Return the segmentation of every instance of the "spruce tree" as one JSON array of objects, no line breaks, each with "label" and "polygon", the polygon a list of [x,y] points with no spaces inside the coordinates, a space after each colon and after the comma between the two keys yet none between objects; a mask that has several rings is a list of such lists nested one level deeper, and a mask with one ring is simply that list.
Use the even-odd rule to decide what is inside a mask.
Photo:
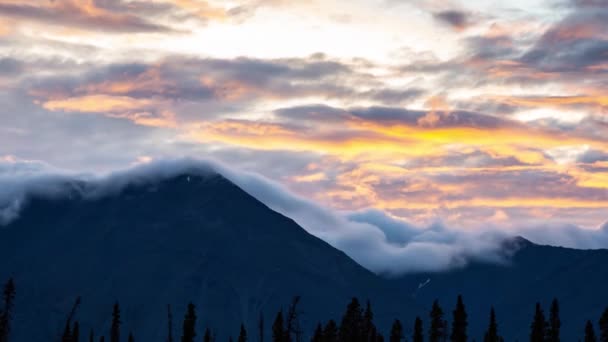
[{"label": "spruce tree", "polygon": [[600,334],[599,339],[600,342],[608,342],[608,308],[606,308],[601,316],[601,317],[599,321],[599,330]]},{"label": "spruce tree", "polygon": [[90,331],[89,338],[89,342],[94,342],[95,337],[94,336],[94,331],[92,328]]},{"label": "spruce tree", "polygon": [[329,320],[327,324],[326,324],[324,328],[323,333],[324,342],[337,342],[338,340],[338,328],[336,322],[333,320]]},{"label": "spruce tree", "polygon": [[415,342],[423,342],[424,340],[423,323],[421,318],[420,317],[416,317],[415,321],[413,334],[412,337],[412,341]]},{"label": "spruce tree", "polygon": [[339,341],[362,342],[363,340],[362,332],[363,328],[363,313],[359,302],[357,298],[353,298],[348,305],[339,328]]},{"label": "spruce tree", "polygon": [[323,333],[323,328],[320,322],[318,324],[315,330],[312,339],[311,337],[311,342],[324,342]]},{"label": "spruce tree", "polygon": [[128,340],[128,342],[135,342],[134,337],[132,333],[129,333]]},{"label": "spruce tree", "polygon": [[212,340],[211,333],[209,328],[206,328],[203,337],[203,342],[211,342]]},{"label": "spruce tree", "polygon": [[105,342],[105,337],[103,336],[101,336],[99,342]]},{"label": "spruce tree", "polygon": [[589,320],[588,320],[585,327],[585,333],[584,342],[597,342],[597,338],[595,334],[593,323]]},{"label": "spruce tree", "polygon": [[117,301],[114,305],[113,309],[112,318],[112,322],[110,334],[110,342],[120,342],[120,326],[122,322],[121,323],[120,316],[120,309],[119,304]]},{"label": "spruce tree", "polygon": [[453,312],[453,319],[452,330],[450,338],[451,342],[467,342],[467,315],[461,294],[457,297],[457,302],[455,310]]},{"label": "spruce tree", "polygon": [[375,342],[377,333],[377,329],[373,321],[374,316],[373,313],[370,301],[368,300],[366,304],[366,308],[363,314],[363,328],[362,326],[363,341]]},{"label": "spruce tree", "polygon": [[79,342],[79,338],[80,332],[79,333],[80,327],[79,323],[77,320],[75,323],[74,321],[72,332],[72,342]]},{"label": "spruce tree", "polygon": [[560,333],[561,323],[559,315],[559,304],[557,299],[555,298],[552,302],[550,310],[549,325],[547,333],[547,338],[545,339],[549,342],[560,342]]},{"label": "spruce tree", "polygon": [[187,312],[185,315],[183,323],[183,331],[181,339],[181,342],[193,342],[196,335],[195,329],[197,316],[196,318],[195,306],[192,302],[188,304]]},{"label": "spruce tree", "polygon": [[393,323],[391,330],[389,341],[392,342],[400,342],[403,340],[404,336],[403,327],[401,323],[397,318]]},{"label": "spruce tree", "polygon": [[238,340],[236,341],[241,342],[247,342],[247,333],[244,324],[241,324]]},{"label": "spruce tree", "polygon": [[70,322],[68,321],[65,326],[61,340],[61,342],[71,342],[72,340],[72,336]]},{"label": "spruce tree", "polygon": [[259,319],[258,322],[258,326],[259,342],[264,342],[264,317],[262,312],[260,311]]},{"label": "spruce tree", "polygon": [[173,342],[173,317],[171,307],[171,305],[167,305],[167,316],[168,314],[167,321],[167,342]]},{"label": "spruce tree", "polygon": [[546,334],[546,323],[543,311],[540,303],[536,303],[535,314],[531,325],[530,342],[545,342]]},{"label": "spruce tree", "polygon": [[498,325],[496,320],[495,311],[493,307],[492,306],[490,313],[490,319],[488,328],[484,336],[484,342],[501,342],[504,340],[498,334]]},{"label": "spruce tree", "polygon": [[10,278],[4,287],[3,294],[3,308],[0,314],[0,342],[8,342],[10,331],[10,326],[13,314],[14,300],[16,293],[16,288],[14,282],[12,278]]},{"label": "spruce tree", "polygon": [[432,307],[430,314],[429,342],[442,342],[446,340],[447,334],[447,325],[443,317],[443,311],[439,304],[437,300],[435,300]]},{"label": "spruce tree", "polygon": [[282,310],[278,312],[272,327],[273,337],[273,342],[287,342],[285,338],[286,333],[285,332],[284,322]]}]

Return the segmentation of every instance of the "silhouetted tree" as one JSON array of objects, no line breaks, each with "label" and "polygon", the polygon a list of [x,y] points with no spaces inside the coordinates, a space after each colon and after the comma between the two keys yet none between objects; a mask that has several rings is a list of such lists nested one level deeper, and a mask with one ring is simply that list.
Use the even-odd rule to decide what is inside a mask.
[{"label": "silhouetted tree", "polygon": [[311,338],[311,342],[322,342],[324,341],[323,336],[323,328],[321,324],[322,323],[318,323],[313,334],[313,337]]},{"label": "silhouetted tree", "polygon": [[377,329],[373,321],[374,316],[373,313],[370,301],[368,300],[366,304],[366,308],[363,314],[363,322],[362,333],[363,341],[374,342],[376,341]]},{"label": "silhouetted tree", "polygon": [[77,320],[75,323],[74,321],[72,332],[72,342],[79,342],[80,328],[79,322]]},{"label": "silhouetted tree", "polygon": [[324,342],[337,342],[338,340],[338,333],[339,333],[337,325],[335,321],[333,320],[329,320],[327,324],[325,326],[323,330],[323,336]]},{"label": "silhouetted tree", "polygon": [[259,319],[258,322],[258,326],[259,342],[264,342],[264,317],[262,312],[260,311]]},{"label": "silhouetted tree", "polygon": [[588,320],[585,327],[585,333],[584,342],[597,342],[597,338],[595,334],[593,323],[589,320]]},{"label": "silhouetted tree", "polygon": [[62,335],[61,341],[64,342],[71,342],[72,340],[71,326],[70,325],[68,321],[65,326],[64,331]]},{"label": "silhouetted tree", "polygon": [[543,311],[540,303],[536,303],[535,314],[531,325],[530,342],[544,342],[546,335],[546,323]]},{"label": "silhouetted tree", "polygon": [[206,328],[205,331],[203,339],[203,342],[212,342],[212,337],[211,332],[209,328]]},{"label": "silhouetted tree", "polygon": [[101,336],[99,342],[105,342],[105,337],[103,336]]},{"label": "silhouetted tree", "polygon": [[420,317],[416,317],[415,321],[413,334],[412,337],[412,341],[415,342],[423,342],[424,340],[423,323],[421,318]]},{"label": "silhouetted tree", "polygon": [[393,322],[393,324],[391,330],[389,341],[392,342],[400,342],[404,339],[403,327],[400,321],[398,319]]},{"label": "silhouetted tree", "polygon": [[247,333],[244,325],[242,323],[241,325],[238,340],[236,341],[241,342],[247,342]]},{"label": "silhouetted tree", "polygon": [[273,342],[287,342],[285,338],[286,334],[284,324],[283,314],[282,310],[278,312],[272,327],[273,337]]},{"label": "silhouetted tree", "polygon": [[363,323],[362,310],[359,302],[357,298],[353,298],[347,307],[346,311],[342,319],[341,324],[339,328],[339,341],[362,342],[362,333]]},{"label": "silhouetted tree", "polygon": [[12,278],[10,278],[4,287],[3,294],[3,307],[0,313],[0,342],[7,342],[10,334],[10,326],[12,318],[14,305],[14,300],[16,293],[16,289],[15,284]]},{"label": "silhouetted tree", "polygon": [[295,336],[295,342],[301,342],[302,331],[300,327],[298,306],[300,301],[300,296],[295,296],[292,301],[289,307],[286,320],[286,333],[285,342],[292,342],[292,335]]},{"label": "silhouetted tree", "polygon": [[196,318],[195,306],[192,302],[188,304],[187,312],[185,315],[183,323],[183,330],[181,340],[181,342],[193,342],[196,335],[195,329],[197,316]]},{"label": "silhouetted tree", "polygon": [[498,327],[496,319],[495,312],[494,308],[492,306],[490,313],[490,319],[489,323],[488,328],[484,336],[484,342],[502,342],[503,338],[498,335]]},{"label": "silhouetted tree", "polygon": [[444,342],[447,338],[447,326],[446,322],[443,318],[443,311],[439,304],[437,300],[435,300],[432,307],[430,314],[429,342]]},{"label": "silhouetted tree", "polygon": [[92,328],[90,331],[89,338],[89,342],[94,342],[95,337],[94,336],[94,331]]},{"label": "silhouetted tree", "polygon": [[128,342],[135,342],[134,337],[132,333],[129,333],[128,340]]},{"label": "silhouetted tree", "polygon": [[546,331],[547,336],[546,340],[549,342],[560,342],[560,333],[561,323],[559,315],[559,304],[557,299],[555,298],[552,302],[550,310],[549,324],[549,328],[547,332]]},{"label": "silhouetted tree", "polygon": [[467,315],[461,294],[457,297],[457,302],[455,310],[453,312],[453,319],[452,330],[450,338],[450,341],[455,342],[467,342]]},{"label": "silhouetted tree", "polygon": [[168,306],[167,304],[167,313],[168,317],[167,324],[168,324],[167,329],[167,342],[173,342],[173,317],[170,303]]},{"label": "silhouetted tree", "polygon": [[112,321],[110,335],[110,342],[120,342],[120,326],[122,322],[121,323],[120,317],[121,319],[119,303],[117,301],[114,305],[112,315]]},{"label": "silhouetted tree", "polygon": [[599,341],[602,342],[608,342],[608,308],[606,308],[601,316],[600,320],[599,321],[599,333],[600,333],[599,337]]}]

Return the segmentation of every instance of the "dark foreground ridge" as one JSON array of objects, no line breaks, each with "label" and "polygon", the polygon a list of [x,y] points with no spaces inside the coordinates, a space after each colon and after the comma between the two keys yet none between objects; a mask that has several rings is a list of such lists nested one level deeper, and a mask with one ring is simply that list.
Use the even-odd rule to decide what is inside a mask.
[{"label": "dark foreground ridge", "polygon": [[[430,323],[429,312],[434,299],[451,310],[459,293],[464,297],[469,318],[468,335],[479,341],[487,328],[490,306],[495,305],[501,334],[508,340],[527,340],[536,300],[547,306],[555,296],[561,300],[562,340],[579,340],[587,318],[596,322],[608,300],[604,285],[608,280],[608,251],[586,251],[540,246],[519,239],[511,241],[505,248],[517,250],[510,265],[473,264],[464,269],[438,274],[420,274],[389,280],[376,276],[327,243],[309,234],[292,220],[273,211],[220,175],[181,174],[173,177],[130,185],[118,192],[92,198],[73,191],[62,197],[33,196],[27,200],[19,218],[0,230],[0,279],[13,278],[17,285],[10,342],[56,341],[65,330],[66,318],[77,296],[83,298],[75,317],[82,332],[94,329],[107,337],[112,325],[112,305],[119,301],[122,332],[135,332],[138,341],[165,341],[167,337],[167,305],[172,305],[176,341],[181,337],[183,316],[190,302],[196,307],[198,340],[202,340],[205,326],[215,332],[218,340],[227,340],[230,335],[236,337],[241,328],[249,333],[249,340],[256,340],[260,316],[265,317],[268,341],[271,335],[271,323],[281,308],[286,316],[294,296],[300,296],[298,322],[305,340],[310,338],[319,322],[326,324],[332,319],[340,326],[346,304],[358,296],[363,311],[367,298],[373,303],[375,325],[388,338],[395,319],[400,319],[404,336],[413,336],[415,316],[421,316],[427,336]],[[451,311],[445,310],[445,320],[453,321]]]}]

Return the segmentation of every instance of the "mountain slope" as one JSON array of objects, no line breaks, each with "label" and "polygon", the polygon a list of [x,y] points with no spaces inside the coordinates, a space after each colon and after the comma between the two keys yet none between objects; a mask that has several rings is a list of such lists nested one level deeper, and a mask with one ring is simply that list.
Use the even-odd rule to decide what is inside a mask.
[{"label": "mountain slope", "polygon": [[199,331],[206,325],[217,330],[219,336],[236,332],[242,321],[254,332],[259,313],[264,312],[268,327],[281,306],[286,306],[294,295],[302,295],[303,324],[309,329],[320,318],[339,318],[350,297],[373,298],[386,314],[386,322],[406,303],[391,300],[389,285],[323,241],[309,234],[290,219],[271,210],[220,175],[197,176],[192,174],[183,175],[150,183],[128,186],[119,192],[95,198],[84,198],[77,189],[60,198],[33,197],[29,199],[19,218],[0,230],[0,280],[13,275],[19,288],[14,335],[17,341],[43,341],[55,337],[61,330],[64,318],[76,296],[80,294],[84,300],[78,315],[84,328],[103,329],[107,336],[112,303],[118,299],[122,304],[125,331],[133,329],[140,340],[162,340],[166,334],[166,304],[174,304],[175,327],[178,331],[187,301],[193,301],[199,309]]},{"label": "mountain slope", "polygon": [[490,306],[494,304],[502,333],[510,341],[518,340],[522,341],[527,340],[536,302],[540,301],[548,318],[551,300],[555,297],[559,298],[562,324],[562,336],[564,341],[575,341],[582,337],[586,320],[590,319],[597,323],[602,311],[608,306],[608,293],[605,286],[608,282],[608,250],[580,250],[557,247],[536,245],[522,238],[517,238],[509,248],[516,247],[516,252],[508,264],[502,265],[479,263],[474,263],[462,269],[436,274],[427,274],[407,275],[398,280],[403,288],[411,292],[418,302],[427,303],[437,298],[450,313],[455,303],[456,295],[462,294],[467,305],[472,336],[478,337],[482,336],[489,317]]}]

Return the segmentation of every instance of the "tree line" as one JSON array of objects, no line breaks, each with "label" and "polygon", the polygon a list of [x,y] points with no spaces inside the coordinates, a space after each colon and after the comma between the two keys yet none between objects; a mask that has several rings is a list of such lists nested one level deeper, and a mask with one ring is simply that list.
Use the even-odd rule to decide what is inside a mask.
[{"label": "tree line", "polygon": [[[433,303],[429,315],[428,329],[426,331],[421,317],[416,317],[413,323],[412,336],[405,336],[403,323],[399,320],[395,319],[388,334],[388,342],[466,342],[470,340],[467,332],[468,324],[468,317],[462,296],[458,296],[456,303],[451,315],[451,325],[437,299]],[[348,304],[340,322],[331,319],[326,322],[319,322],[311,335],[310,342],[385,342],[385,337],[376,327],[371,303],[367,301],[364,308],[356,296]],[[300,313],[298,309],[301,297],[295,297],[285,311],[281,310],[276,314],[271,329],[270,342],[304,342],[304,333],[299,321]],[[541,303],[536,303],[534,315],[530,327],[529,342],[561,342],[560,334],[561,324],[558,299],[554,299],[551,304],[548,318],[546,318]],[[180,338],[174,338],[173,316],[171,306],[167,306],[167,331],[166,342],[217,342],[216,334],[208,328],[204,329],[202,336],[198,337],[196,306],[189,302],[182,321]],[[9,279],[3,290],[0,312],[0,342],[10,342],[11,326],[14,315],[16,288],[13,279]],[[77,298],[71,310],[67,316],[64,329],[58,336],[57,341],[66,342],[105,342],[105,335],[97,336],[92,328],[87,337],[81,336],[80,325],[75,318],[81,299]],[[592,321],[588,320],[584,328],[581,341],[588,342],[608,342],[608,307],[600,317],[598,323],[598,335]],[[108,342],[121,342],[121,307],[117,301],[112,308],[112,320],[108,336]],[[495,310],[491,307],[487,328],[483,337],[483,342],[505,342],[500,334]],[[257,338],[250,338],[245,325],[241,324],[236,341],[243,342],[254,340],[265,342],[265,327],[264,318],[261,313],[257,325]],[[125,341],[135,342],[134,334],[130,332]],[[228,342],[235,342],[231,336]]]}]

